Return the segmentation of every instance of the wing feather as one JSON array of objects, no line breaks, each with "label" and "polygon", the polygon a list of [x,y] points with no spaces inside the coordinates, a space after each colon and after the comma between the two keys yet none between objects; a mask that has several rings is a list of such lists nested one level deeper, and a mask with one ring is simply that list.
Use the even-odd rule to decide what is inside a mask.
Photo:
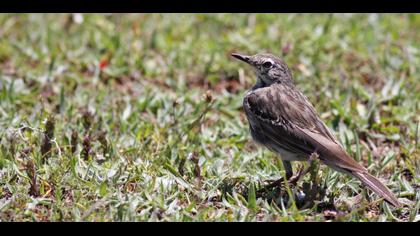
[{"label": "wing feather", "polygon": [[367,171],[364,167],[360,165],[351,157],[347,154],[341,145],[334,136],[320,119],[314,108],[303,94],[296,89],[292,89],[280,84],[276,84],[269,87],[261,88],[250,92],[244,99],[244,107],[251,126],[263,138],[262,143],[272,145],[276,145],[286,150],[309,157],[313,152],[317,152],[322,160],[327,164],[340,169],[351,171]]}]

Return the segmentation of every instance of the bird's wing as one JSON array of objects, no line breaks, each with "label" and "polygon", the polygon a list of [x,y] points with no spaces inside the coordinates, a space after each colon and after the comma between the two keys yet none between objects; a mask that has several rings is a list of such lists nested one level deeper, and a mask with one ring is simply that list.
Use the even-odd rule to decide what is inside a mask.
[{"label": "bird's wing", "polygon": [[334,136],[320,119],[313,107],[304,95],[297,90],[281,84],[276,84],[269,87],[261,88],[251,92],[244,98],[244,107],[250,122],[251,128],[256,129],[263,134],[267,141],[284,149],[309,157],[312,153],[317,152],[321,160],[332,167],[340,170],[354,172],[366,172],[365,168],[359,164],[347,154]]}]

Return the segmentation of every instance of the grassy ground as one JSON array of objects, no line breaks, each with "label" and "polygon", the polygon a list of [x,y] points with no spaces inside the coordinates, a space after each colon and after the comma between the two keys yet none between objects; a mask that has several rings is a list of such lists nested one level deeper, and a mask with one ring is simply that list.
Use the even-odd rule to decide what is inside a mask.
[{"label": "grassy ground", "polygon": [[[0,221],[326,221],[420,221],[420,191],[419,130],[420,100],[420,15],[389,15],[257,14],[207,14],[63,15],[0,15]],[[405,205],[403,209],[394,209],[379,199],[377,195],[361,187],[360,182],[322,166],[317,176],[306,176],[296,189],[273,189],[258,197],[255,190],[284,174],[281,163],[275,155],[251,142],[246,120],[242,110],[242,97],[256,80],[252,70],[229,56],[231,52],[249,53],[270,52],[283,57],[292,69],[298,86],[314,104],[323,119],[339,138],[350,154],[386,183]],[[314,201],[301,201],[301,191],[308,191],[314,182],[320,189]],[[287,197],[286,191],[295,192],[292,198]]]}]

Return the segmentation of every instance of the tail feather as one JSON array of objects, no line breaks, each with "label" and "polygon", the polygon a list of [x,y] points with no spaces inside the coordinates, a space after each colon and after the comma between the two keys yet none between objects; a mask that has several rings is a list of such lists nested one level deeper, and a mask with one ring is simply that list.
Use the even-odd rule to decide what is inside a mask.
[{"label": "tail feather", "polygon": [[352,174],[360,180],[364,184],[376,193],[382,197],[389,203],[395,207],[401,207],[401,204],[389,189],[383,184],[375,177],[366,172],[352,172]]}]

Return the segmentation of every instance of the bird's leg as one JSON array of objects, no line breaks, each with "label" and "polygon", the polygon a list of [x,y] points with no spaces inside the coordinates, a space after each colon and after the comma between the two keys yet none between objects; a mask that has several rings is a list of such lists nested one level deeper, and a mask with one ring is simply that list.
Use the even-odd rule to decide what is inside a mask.
[{"label": "bird's leg", "polygon": [[311,167],[311,166],[306,167],[308,168],[303,169],[303,165],[298,171],[296,175],[294,175],[290,178],[289,179],[288,178],[289,184],[296,185],[296,184],[300,179],[303,175],[304,176],[310,171]]},{"label": "bird's leg", "polygon": [[292,166],[290,161],[288,161],[282,160],[284,168],[286,173],[285,172],[286,176],[287,177],[285,178],[289,180],[293,175],[293,171]]},{"label": "bird's leg", "polygon": [[[288,180],[293,177],[293,171],[292,166],[290,161],[288,161],[282,160],[284,169],[285,169],[285,176],[287,180]],[[266,187],[266,188],[270,188],[278,186],[280,186],[284,180],[283,176],[282,178],[279,179],[274,181],[267,186]]]},{"label": "bird's leg", "polygon": [[303,170],[303,166],[299,169],[297,174],[292,176],[293,177],[288,178],[290,184],[296,185],[296,184],[303,175],[304,177],[307,173],[312,172],[316,169],[316,166],[314,162],[315,161],[319,158],[318,157],[317,153],[312,153],[310,157],[309,158],[309,166]]},{"label": "bird's leg", "polygon": [[[279,179],[271,182],[271,183],[265,186],[257,191],[257,195],[260,195],[267,190],[272,188],[281,186],[284,180],[283,176],[282,178]],[[285,171],[286,179],[289,180],[293,175],[293,170],[290,161],[288,161],[282,160]]]}]

